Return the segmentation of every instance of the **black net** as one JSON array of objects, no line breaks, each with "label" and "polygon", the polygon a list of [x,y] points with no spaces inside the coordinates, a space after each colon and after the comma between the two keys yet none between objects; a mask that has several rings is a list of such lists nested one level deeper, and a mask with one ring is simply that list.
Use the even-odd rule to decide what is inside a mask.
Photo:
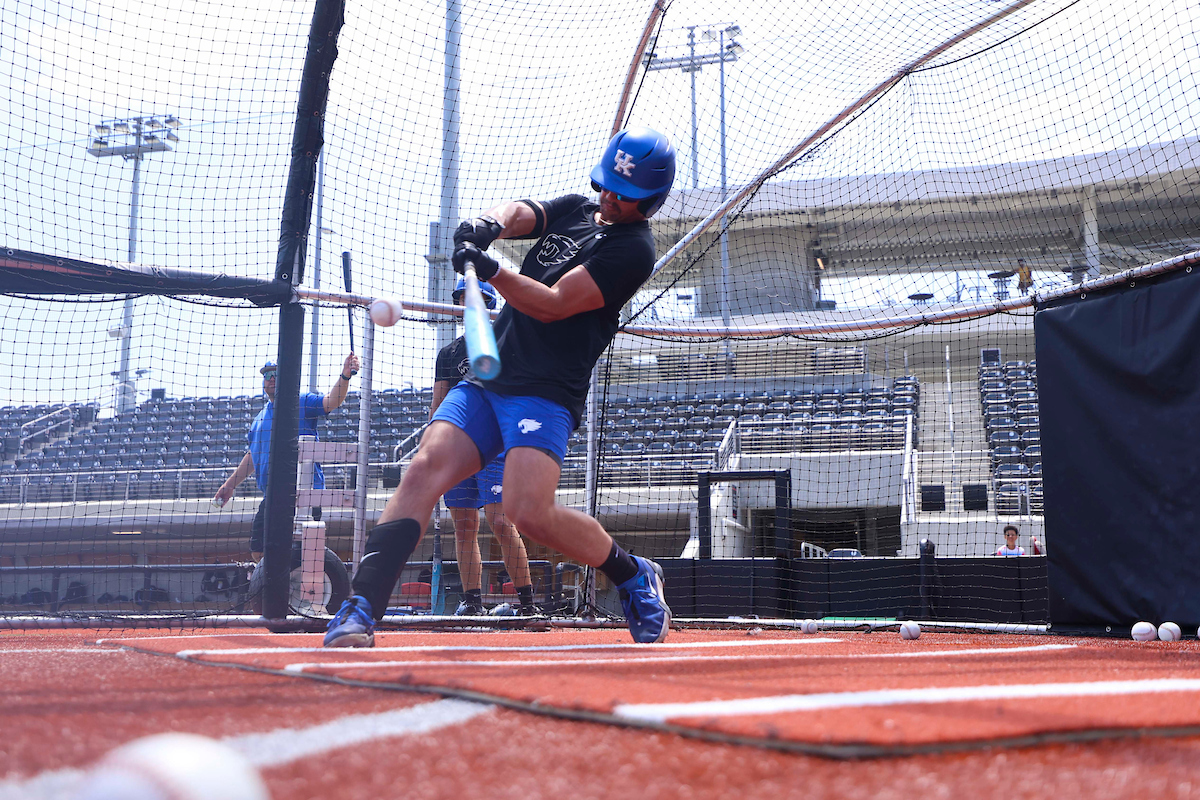
[{"label": "black net", "polygon": [[[616,125],[644,124],[668,134],[680,154],[675,189],[653,221],[660,268],[625,311],[625,328],[598,366],[587,422],[572,436],[558,500],[593,513],[631,552],[663,561],[676,614],[1042,623],[1047,617],[1045,559],[999,559],[1010,522],[1027,557],[1055,547],[1044,526],[1033,302],[1040,296],[1197,250],[1196,10],[1181,2],[1153,2],[1099,12],[1083,3],[864,4],[793,9],[755,2],[732,11],[680,0],[662,6],[519,3],[349,4],[340,30],[297,285],[305,289],[448,303],[455,278],[445,264],[454,225],[502,200],[589,192],[588,173]],[[251,529],[262,495],[252,474],[221,509],[210,501],[248,453],[247,430],[265,402],[261,368],[278,353],[278,310],[199,295],[37,294],[15,284],[3,287],[0,404],[0,612],[15,618],[253,613]],[[14,252],[269,279],[275,275],[300,83],[313,13],[306,3],[168,3],[57,3],[5,8],[3,203],[3,243]],[[400,470],[395,450],[428,419],[436,352],[457,335],[453,320],[434,310],[410,311],[367,351],[360,305],[305,302],[300,391],[329,396],[353,343],[372,375],[370,395],[355,381],[318,428],[321,440],[362,444],[325,457],[322,520],[303,502],[296,519],[321,530],[332,563],[294,574],[293,608],[338,598],[345,574]],[[539,602],[564,613],[617,611],[615,593],[600,576],[592,599],[585,570],[530,542]],[[392,599],[397,607],[440,610],[457,602],[454,564],[435,581],[433,537],[426,537]],[[482,524],[485,604],[513,601],[500,547]],[[503,259],[519,265],[524,243],[498,242]],[[440,514],[446,562],[453,562],[449,515]],[[352,254],[352,287],[341,272],[343,251]]]}]

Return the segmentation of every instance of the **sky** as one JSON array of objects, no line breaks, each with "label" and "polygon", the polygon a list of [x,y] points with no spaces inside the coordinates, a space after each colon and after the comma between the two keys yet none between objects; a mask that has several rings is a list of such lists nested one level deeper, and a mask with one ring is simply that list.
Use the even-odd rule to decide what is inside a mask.
[{"label": "sky", "polygon": [[[129,241],[133,162],[87,154],[97,121],[172,113],[183,121],[174,152],[150,154],[141,164],[136,260],[140,263],[262,277],[273,276],[296,101],[313,3],[293,0],[34,0],[0,3],[0,178],[5,192],[0,231],[6,247],[92,260],[125,260]],[[1193,135],[1200,87],[1190,65],[1200,12],[1182,0],[1162,0],[1122,9],[1108,3],[1038,0],[912,75],[811,156],[779,176],[791,180],[1052,158]],[[341,290],[340,252],[353,253],[355,293],[425,299],[431,223],[440,216],[445,2],[406,2],[349,2],[331,84],[325,132],[321,288]],[[587,173],[607,139],[627,71],[651,2],[573,3],[463,2],[458,217],[474,214],[501,200],[588,191]],[[675,0],[666,13],[655,52],[664,58],[685,54],[688,25],[701,32],[737,23],[742,53],[725,75],[727,182],[733,185],[752,180],[819,126],[928,49],[1004,7],[994,2],[932,3],[902,0],[725,3]],[[147,370],[138,390],[162,386],[170,396],[256,393],[258,365],[276,352],[277,312],[147,298],[136,303],[132,368]],[[0,403],[110,400],[120,341],[107,333],[121,322],[121,302],[59,303],[0,298],[5,335],[0,343]],[[681,154],[677,185],[690,184],[694,160],[702,187],[720,184],[720,70],[712,64],[696,75],[697,149],[692,151],[690,76],[676,69],[645,73],[629,119],[667,132]],[[377,333],[376,388],[432,382],[433,327],[414,320]],[[914,290],[910,276],[874,282],[851,277],[826,288],[842,307],[894,303]],[[317,386],[324,392],[350,345],[345,314],[321,308]],[[941,300],[956,292],[952,276],[929,277],[928,289]],[[315,207],[305,286],[315,280]]]}]

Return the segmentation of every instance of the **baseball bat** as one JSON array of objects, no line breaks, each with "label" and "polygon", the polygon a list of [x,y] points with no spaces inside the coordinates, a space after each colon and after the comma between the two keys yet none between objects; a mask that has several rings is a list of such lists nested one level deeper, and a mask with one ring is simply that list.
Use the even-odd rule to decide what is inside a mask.
[{"label": "baseball bat", "polygon": [[497,345],[486,306],[483,300],[474,264],[468,260],[465,265],[464,273],[465,285],[463,320],[465,341],[472,370],[482,380],[491,380],[499,376],[501,368]]},{"label": "baseball bat", "polygon": [[[346,293],[348,294],[352,293],[351,270],[351,253],[348,251],[343,251],[342,256],[344,281]],[[354,341],[354,329],[353,306],[347,304],[350,348],[352,352],[355,350]],[[351,376],[357,374],[357,370],[351,370]]]}]

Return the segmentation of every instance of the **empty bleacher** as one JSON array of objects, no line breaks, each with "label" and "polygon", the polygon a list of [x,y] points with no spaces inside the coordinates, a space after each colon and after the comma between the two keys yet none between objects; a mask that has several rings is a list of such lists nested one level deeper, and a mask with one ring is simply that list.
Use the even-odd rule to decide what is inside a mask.
[{"label": "empty bleacher", "polygon": [[991,485],[995,509],[998,514],[1041,514],[1043,509],[1042,471],[1036,361],[1011,360],[1000,362],[998,348],[988,348],[982,356],[978,371],[979,394],[991,467]]},{"label": "empty bleacher", "polygon": [[[723,445],[747,453],[779,452],[786,453],[903,448],[910,419],[915,423],[921,385],[915,377],[900,377],[885,385],[842,385],[813,388],[609,398],[604,407],[599,443],[602,453],[601,486],[647,486],[693,484],[697,470],[714,468]],[[0,464],[0,503],[56,502],[210,497],[245,455],[247,430],[266,400],[261,396],[153,399],[126,415],[97,420],[95,408],[16,407],[0,410],[7,431],[56,413],[56,435],[27,439],[22,450]],[[391,459],[394,446],[416,431],[428,418],[432,389],[381,390],[372,396],[372,429],[369,461],[378,470]],[[352,392],[341,407],[320,422],[320,438],[329,441],[357,441],[360,397]],[[587,423],[571,435],[562,481],[563,489],[582,488],[586,476]],[[351,485],[352,466],[326,465],[326,483],[331,488]],[[253,480],[239,487],[239,495],[258,494]],[[849,358],[841,352],[839,366]]]},{"label": "empty bleacher", "polygon": [[[599,480],[601,486],[694,485],[696,472],[716,468],[722,447],[741,453],[801,453],[858,450],[903,449],[910,424],[914,430],[921,389],[916,377],[906,376],[878,386],[828,386],[821,388],[655,395],[607,398],[597,443],[603,457]],[[562,488],[581,488],[584,483],[588,433],[586,424],[572,434],[563,472]]]},{"label": "empty bleacher", "polygon": [[[129,414],[97,420],[95,407],[12,407],[0,410],[0,441],[6,442],[5,459],[0,465],[0,503],[55,502],[189,498],[211,496],[247,453],[247,431],[267,399],[262,396],[180,398],[148,401]],[[389,389],[373,394],[372,445],[368,460],[375,465],[390,460],[392,447],[425,422],[432,393],[429,389],[418,391]],[[341,406],[319,424],[321,438],[330,441],[358,441],[359,396],[352,392]],[[326,471],[327,487],[350,486],[350,469],[332,464]],[[29,422],[47,419],[38,429],[57,423],[48,434],[29,437]],[[239,489],[240,496],[258,494],[254,481],[248,479]]]}]

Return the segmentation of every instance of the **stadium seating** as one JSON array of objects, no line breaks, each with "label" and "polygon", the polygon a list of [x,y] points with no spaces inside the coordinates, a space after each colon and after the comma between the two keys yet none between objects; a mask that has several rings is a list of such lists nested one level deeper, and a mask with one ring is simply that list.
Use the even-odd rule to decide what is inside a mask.
[{"label": "stadium seating", "polygon": [[[715,391],[641,397],[609,395],[603,406],[602,471],[624,465],[605,481],[694,481],[695,470],[712,468],[712,458],[732,425],[740,426],[743,441],[760,450],[794,451],[902,448],[906,417],[916,417],[920,388],[916,379],[906,376],[884,385],[723,392]],[[95,406],[78,413],[64,435],[50,437],[0,461],[0,502],[35,502],[78,499],[107,500],[210,496],[246,453],[246,431],[266,400],[263,396],[155,398],[126,415],[98,420]],[[377,390],[372,397],[373,443],[369,459],[376,463],[390,460],[392,449],[426,422],[432,389]],[[357,441],[359,394],[351,393],[344,404],[320,423],[321,438],[330,441]],[[571,485],[586,456],[586,429],[573,433],[564,467],[564,485]],[[54,408],[42,406],[0,408],[0,431],[15,429]],[[347,485],[348,475],[337,466],[326,471],[330,485]],[[252,480],[239,490],[244,496],[258,493]],[[654,467],[625,468],[652,456]]]},{"label": "stadium seating", "polygon": [[999,366],[981,361],[978,371],[980,399],[993,473],[993,488],[996,512],[1001,514],[1042,513],[1040,426],[1038,406],[1036,361],[1009,360]]}]

